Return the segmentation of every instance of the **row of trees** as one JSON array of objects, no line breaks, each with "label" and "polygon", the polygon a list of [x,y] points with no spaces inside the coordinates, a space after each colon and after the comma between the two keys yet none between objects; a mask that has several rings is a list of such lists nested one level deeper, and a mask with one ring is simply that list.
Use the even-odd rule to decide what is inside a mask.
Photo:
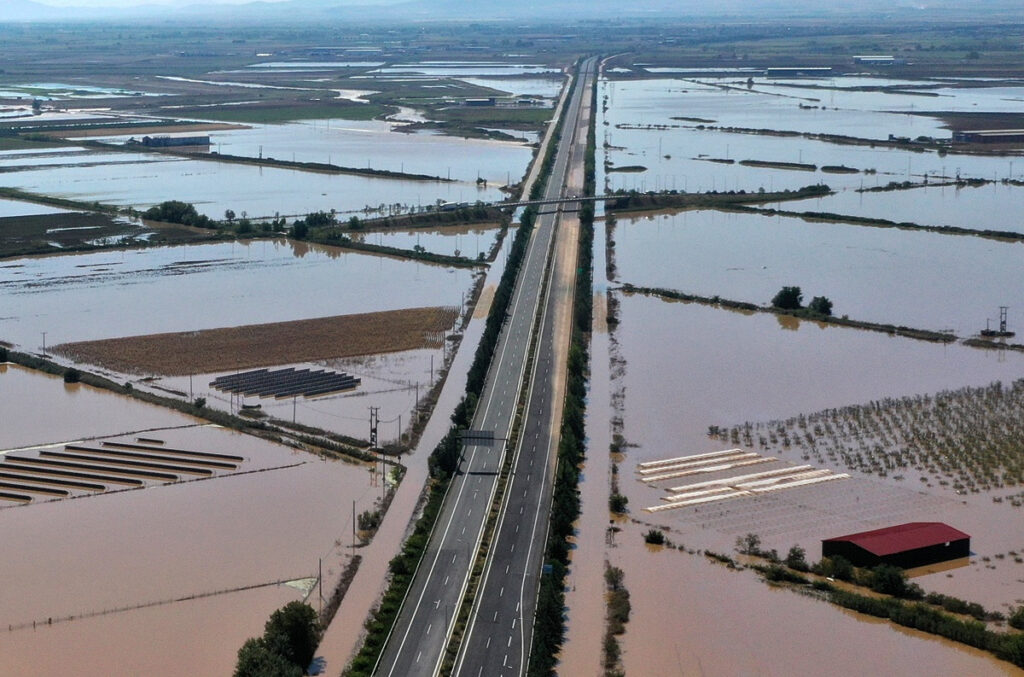
[{"label": "row of trees", "polygon": [[[799,310],[803,308],[803,294],[800,286],[784,286],[772,299],[771,306],[783,310]],[[812,298],[806,309],[814,314],[825,316],[832,316],[833,303],[826,297],[820,295]]]}]

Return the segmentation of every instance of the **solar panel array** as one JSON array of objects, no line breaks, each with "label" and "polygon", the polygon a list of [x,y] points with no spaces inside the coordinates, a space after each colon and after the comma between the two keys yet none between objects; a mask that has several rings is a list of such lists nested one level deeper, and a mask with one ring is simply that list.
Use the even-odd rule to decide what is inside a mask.
[{"label": "solar panel array", "polygon": [[170,448],[153,439],[138,439],[136,443],[104,441],[100,447],[71,444],[64,445],[63,451],[52,449],[40,450],[37,455],[6,454],[0,464],[0,500],[26,504],[38,498],[49,499],[69,497],[86,493],[102,493],[110,490],[141,487],[150,482],[166,483],[213,476],[218,472],[235,470],[244,460],[242,456]]},{"label": "solar panel array", "polygon": [[311,397],[353,389],[360,384],[361,380],[348,374],[323,370],[286,368],[273,371],[262,369],[219,377],[210,383],[211,387],[223,391],[250,396],[282,398],[300,396]]}]

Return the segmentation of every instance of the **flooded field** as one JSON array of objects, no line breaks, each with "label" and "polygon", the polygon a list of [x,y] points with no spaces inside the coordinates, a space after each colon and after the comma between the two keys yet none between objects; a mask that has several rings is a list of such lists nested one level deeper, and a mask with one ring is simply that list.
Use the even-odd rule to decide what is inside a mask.
[{"label": "flooded field", "polygon": [[[641,483],[632,474],[636,463],[739,446],[708,437],[708,427],[726,421],[768,420],[892,396],[935,392],[943,389],[1017,379],[1024,373],[1024,357],[1016,354],[999,355],[958,346],[942,346],[848,329],[822,328],[812,323],[780,323],[776,317],[742,314],[627,295],[621,299],[622,323],[615,334],[619,352],[612,357],[624,359],[625,373],[618,385],[624,389],[624,436],[631,445],[622,466],[630,473],[621,481],[633,515],[644,522],[670,525],[686,545],[730,551],[736,536],[752,531],[760,533],[767,545],[783,552],[799,541],[814,559],[819,558],[818,539],[904,521],[942,519],[973,532],[972,550],[989,557],[1024,547],[1020,534],[994,528],[1012,514],[1013,508],[992,503],[991,494],[983,493],[965,501],[950,487],[930,487],[891,476],[883,480],[854,472],[854,480],[792,489],[755,499],[741,498],[646,516],[641,508],[661,504],[662,488],[673,483]],[[948,578],[934,575],[917,580],[924,587],[976,600],[993,609],[1014,601],[1013,582],[1024,573],[1024,569],[1010,560],[992,570],[980,561]],[[781,458],[791,464],[805,463],[797,446]],[[644,547],[639,534],[626,530],[632,540],[625,547]],[[730,473],[757,472],[776,467],[766,464]],[[842,465],[830,465],[828,471],[848,472]]]},{"label": "flooded field", "polygon": [[[353,500],[358,511],[367,509],[380,490],[361,467],[332,462],[215,427],[199,426],[190,418],[139,404],[119,405],[116,397],[81,385],[69,390],[60,380],[9,366],[0,375],[0,406],[10,412],[20,399],[66,412],[57,431],[49,417],[23,417],[12,440],[7,425],[0,433],[0,448],[67,441],[99,435],[105,441],[131,442],[141,436],[174,447],[232,453],[245,457],[245,470],[208,479],[65,500],[48,501],[0,509],[0,531],[6,544],[3,567],[20,584],[7,588],[0,626],[12,626],[0,639],[7,666],[47,656],[57,661],[67,656],[69,632],[84,639],[104,637],[100,644],[137,635],[140,627],[175,627],[171,634],[185,644],[203,647],[189,658],[198,674],[226,674],[243,639],[257,632],[271,611],[288,600],[301,598],[302,593],[282,583],[315,576],[321,557],[328,582],[337,579],[351,542]],[[146,674],[181,674],[177,660],[160,664],[161,650],[145,643],[128,652],[129,660],[149,667]],[[89,659],[76,663],[82,674],[106,675],[121,655],[94,651]],[[215,619],[222,642],[204,644],[204,628]],[[211,612],[202,623],[185,622],[199,607]],[[195,601],[164,603],[186,597],[203,597]],[[74,553],[74,567],[67,567],[68,553]],[[81,619],[96,612],[111,612],[97,617]],[[106,415],[115,410],[122,421]]]},{"label": "flooded field", "polygon": [[[398,203],[415,206],[432,204],[437,201],[468,202],[503,199],[498,187],[504,183],[505,172],[489,187],[476,186],[474,174],[452,182],[394,180],[351,175],[336,175],[146,154],[118,154],[100,168],[91,165],[92,158],[83,155],[73,163],[56,161],[53,167],[44,166],[4,174],[4,185],[32,192],[84,201],[143,209],[166,200],[180,200],[193,203],[200,212],[214,218],[223,218],[225,210],[230,209],[241,215],[245,211],[250,218],[272,217],[276,214],[295,216],[317,211],[359,212],[365,208]],[[529,158],[529,149],[522,148],[522,173]]]},{"label": "flooded field", "polygon": [[[474,183],[479,175],[495,187],[520,181],[532,157],[532,149],[520,143],[462,138],[442,135],[402,133],[400,124],[383,120],[362,121],[327,119],[271,125],[253,125],[245,129],[218,131],[211,134],[211,150],[222,154],[290,161],[325,163],[343,167],[366,168],[449,178],[464,184]],[[412,205],[432,203],[439,186],[425,181],[419,189],[422,200],[402,200]],[[465,201],[502,199],[494,190],[482,190],[478,193],[465,192]],[[104,138],[115,143],[127,141],[129,134]],[[340,209],[358,209],[360,204],[335,205]],[[395,181],[389,179],[385,186]]]},{"label": "flooded field", "polygon": [[517,64],[478,62],[440,61],[426,61],[417,63],[403,63],[393,64],[370,71],[375,75],[405,75],[410,74],[417,75],[458,77],[463,76],[508,76],[550,74],[560,73],[561,69],[532,64]]},{"label": "flooded field", "polygon": [[[936,186],[917,188],[907,191],[859,192],[849,189],[829,196],[780,205],[778,208],[795,211],[816,211],[930,225],[952,225],[970,229],[1005,231],[1024,233],[1024,187],[994,183],[977,187]],[[999,205],[999,209],[993,210],[991,205]]]},{"label": "flooded field", "polygon": [[[973,335],[986,327],[985,319],[1024,293],[1024,282],[1018,272],[1024,245],[936,233],[805,221],[801,219],[700,210],[620,220],[614,234],[619,280],[637,285],[676,289],[690,293],[768,305],[773,295],[786,285],[801,286],[806,304],[814,296],[825,296],[834,302],[833,314],[862,320],[936,330],[952,329],[960,336]],[[976,279],[974,284],[963,286],[963,279]],[[975,275],[984,268],[985,276]]]},{"label": "flooded field", "polygon": [[[2,338],[29,352],[41,352],[44,338],[48,346],[66,342],[227,327],[439,305],[457,309],[467,302],[475,271],[355,253],[292,242],[256,241],[11,260],[0,268],[0,287],[6,315],[1,324]],[[372,358],[305,364],[286,359],[281,365],[302,368],[340,368],[363,380],[357,390],[309,399],[237,398],[208,387],[217,374],[161,378],[139,387],[152,387],[162,394],[206,398],[210,405],[235,412],[242,404],[259,404],[262,413],[363,438],[368,435],[367,406],[378,406],[390,426],[382,439],[398,441],[400,424],[405,429],[413,422],[414,410],[440,374],[451,344],[439,335],[442,345]],[[305,289],[336,289],[330,296],[307,294]],[[117,379],[137,379],[140,374],[120,374]],[[385,280],[391,293],[378,293]]]},{"label": "flooded field", "polygon": [[0,218],[7,217],[16,217],[45,214],[56,214],[69,213],[68,210],[64,210],[59,208],[13,200],[0,199]]},{"label": "flooded field", "polygon": [[612,549],[612,563],[623,568],[633,610],[622,643],[626,674],[744,674],[785,675],[812,674],[826,664],[833,674],[924,674],[1017,675],[1019,670],[977,650],[849,612],[787,590],[769,587],[747,572],[733,572],[702,557],[669,550],[645,548],[638,534],[629,535],[641,544],[623,543]]},{"label": "flooded field", "polygon": [[[50,346],[63,342],[244,325],[424,306],[460,306],[473,281],[474,271],[370,255],[292,241],[259,240],[10,260],[0,270],[0,293],[4,300],[4,318],[0,331],[3,339],[35,351],[45,330]],[[333,289],[331,294],[309,294],[310,290]],[[378,293],[385,280],[392,294]]]},{"label": "flooded field", "polygon": [[563,78],[545,77],[462,77],[462,81],[478,86],[490,88],[517,96],[532,96],[553,99],[558,97],[563,83]]},{"label": "flooded field", "polygon": [[437,230],[420,229],[406,230],[368,231],[364,233],[349,233],[352,239],[361,242],[410,250],[420,247],[429,252],[448,255],[459,255],[475,259],[481,254],[488,255],[501,229],[490,224],[482,226],[447,226]]},{"label": "flooded field", "polygon": [[[883,186],[892,181],[922,181],[927,177],[1005,179],[1024,170],[1024,161],[1014,172],[1011,157],[991,157],[866,145],[843,145],[803,136],[781,136],[778,132],[844,135],[885,141],[889,134],[914,138],[925,135],[946,139],[951,135],[936,119],[896,109],[899,96],[875,92],[845,92],[835,96],[851,97],[855,104],[847,106],[827,104],[828,92],[787,88],[786,97],[748,91],[727,80],[698,82],[687,80],[658,79],[627,81],[603,80],[598,93],[603,110],[597,141],[605,147],[606,161],[613,167],[644,166],[645,172],[606,173],[599,162],[598,184],[613,189],[708,191],[794,188],[821,182],[837,189]],[[1004,97],[982,88],[955,90],[964,108],[979,111],[976,105]],[[739,164],[746,161],[803,163],[817,167],[809,172]],[[827,106],[792,97],[809,91],[825,97]],[[821,170],[828,165],[857,169],[856,173],[834,173]],[[762,130],[759,134],[722,131],[722,127]],[[877,107],[876,97],[883,97],[895,107]],[[950,110],[944,97],[934,110]],[[931,101],[931,97],[907,96],[915,100]],[[713,162],[709,159],[729,160],[733,163]]]},{"label": "flooded field", "polygon": [[[1015,380],[1024,375],[1024,355],[935,344],[763,314],[745,313],[612,291],[608,312],[611,336],[595,335],[588,415],[589,454],[582,484],[584,513],[577,525],[581,539],[605,524],[604,557],[623,569],[633,611],[621,640],[626,674],[806,674],[825,663],[840,674],[950,672],[984,675],[1018,674],[1013,666],[966,647],[842,610],[800,594],[767,586],[750,572],[733,572],[700,556],[704,548],[732,555],[737,537],[757,532],[765,550],[804,546],[810,562],[821,558],[820,539],[908,521],[941,520],[971,534],[971,560],[912,574],[922,588],[967,599],[1004,613],[1020,602],[1024,537],[1003,525],[1017,518],[1014,506],[993,500],[1021,492],[1015,485],[967,495],[914,473],[868,474],[799,445],[748,446],[712,429],[771,422],[847,405]],[[915,83],[863,78],[775,82],[734,72],[719,79],[605,81],[599,86],[598,183],[612,189],[707,191],[793,188],[820,182],[842,191],[837,196],[769,206],[795,211],[826,211],[938,225],[1014,230],[1019,192],[1011,186],[858,193],[859,188],[958,175],[1000,180],[1015,173],[1008,158],[921,153],[867,145],[838,145],[817,139],[701,130],[698,125],[723,125],[886,138],[887,134],[949,136],[934,119],[913,115],[937,99],[936,110],[1011,110],[1021,89],[962,90],[927,82],[937,97],[906,91],[856,91],[857,87],[911,88]],[[800,285],[806,294],[848,299],[835,314],[975,333],[996,310],[998,296],[1018,297],[1019,248],[1007,242],[750,215],[695,211],[620,217],[613,234],[617,281],[766,304],[782,285]],[[600,549],[583,539],[574,558],[569,603],[569,643],[562,651],[565,669],[593,671],[600,634],[593,597],[600,593]],[[640,463],[720,451],[721,463],[693,461],[660,479],[640,472]],[[628,500],[629,518],[615,518],[606,506],[614,482]],[[644,545],[642,535],[654,527],[690,552]],[[743,165],[742,160],[814,164],[810,171]],[[587,468],[604,466],[610,437],[617,474],[592,477]],[[600,223],[595,240],[595,262],[604,261],[604,231]],[[854,167],[855,173],[824,172],[824,165]],[[696,75],[683,69],[659,68],[665,74]],[[605,275],[597,274],[594,289],[605,288]]]}]

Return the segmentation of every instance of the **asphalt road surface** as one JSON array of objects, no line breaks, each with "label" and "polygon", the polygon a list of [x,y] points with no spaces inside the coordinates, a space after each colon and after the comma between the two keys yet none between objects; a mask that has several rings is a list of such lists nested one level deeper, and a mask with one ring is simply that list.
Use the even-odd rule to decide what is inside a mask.
[{"label": "asphalt road surface", "polygon": [[[474,419],[473,429],[493,430],[497,441],[490,445],[465,445],[460,473],[453,480],[425,554],[374,674],[396,676],[437,675],[479,546],[506,451],[506,444],[526,374],[526,358],[539,307],[543,306],[541,334],[531,391],[527,394],[527,415],[494,546],[503,550],[489,559],[487,577],[465,639],[473,645],[472,661],[460,660],[459,674],[476,675],[520,674],[525,671],[551,490],[548,456],[558,444],[549,438],[551,409],[552,332],[547,303],[542,293],[558,215],[553,212],[539,217],[520,271],[509,312]],[[585,133],[576,139],[581,98],[589,95],[595,60],[588,60],[580,70],[580,83],[570,100],[552,174],[545,191],[545,198],[562,197],[573,149],[587,141]]]}]

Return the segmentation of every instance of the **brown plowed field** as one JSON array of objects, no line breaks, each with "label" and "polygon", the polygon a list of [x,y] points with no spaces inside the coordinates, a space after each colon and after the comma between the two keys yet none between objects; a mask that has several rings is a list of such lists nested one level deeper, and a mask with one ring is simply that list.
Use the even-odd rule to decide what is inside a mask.
[{"label": "brown plowed field", "polygon": [[167,333],[61,344],[52,350],[79,362],[94,364],[123,373],[175,376],[236,370],[440,346],[443,332],[451,328],[457,318],[458,309],[451,307],[431,307],[351,315],[186,332]]}]

